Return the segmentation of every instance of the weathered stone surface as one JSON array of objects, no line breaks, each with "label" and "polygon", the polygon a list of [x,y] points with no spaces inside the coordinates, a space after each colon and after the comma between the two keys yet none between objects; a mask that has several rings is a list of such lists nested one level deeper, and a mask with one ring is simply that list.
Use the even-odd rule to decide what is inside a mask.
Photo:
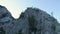
[{"label": "weathered stone surface", "polygon": [[[5,33],[6,34],[59,34],[60,32],[58,31],[60,31],[59,27],[60,25],[57,24],[59,24],[56,19],[47,13],[42,10],[41,10],[37,8],[33,8],[29,7],[24,11],[26,12],[22,12],[19,18],[20,19],[14,19],[11,15],[9,11],[3,6],[0,5],[0,33],[3,34]],[[1,31],[1,29],[2,29],[2,30]],[[2,33],[2,32],[3,32],[4,33]]]},{"label": "weathered stone surface", "polygon": [[[8,8],[4,8],[6,7],[0,5],[0,27],[3,31],[4,30],[5,33],[7,33],[7,31],[9,28],[10,27],[13,25],[9,23],[12,23],[14,19],[13,18],[10,13],[7,9]],[[2,32],[1,34],[2,34],[4,33],[0,30],[0,32]],[[7,28],[7,26],[8,26],[8,27]],[[12,29],[10,29],[10,30],[11,30]]]},{"label": "weathered stone surface", "polygon": [[6,7],[5,9],[5,7],[0,5],[0,25],[2,25],[2,24],[11,22],[13,20],[11,15],[9,11],[8,11]]}]

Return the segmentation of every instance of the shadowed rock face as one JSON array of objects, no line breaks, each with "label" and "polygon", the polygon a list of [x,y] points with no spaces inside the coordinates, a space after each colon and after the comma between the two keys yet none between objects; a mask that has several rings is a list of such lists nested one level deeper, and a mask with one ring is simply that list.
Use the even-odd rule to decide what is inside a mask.
[{"label": "shadowed rock face", "polygon": [[12,17],[10,13],[7,9],[8,8],[4,8],[6,7],[0,5],[0,25],[3,25],[4,23],[8,23],[12,21],[14,19],[10,18]]},{"label": "shadowed rock face", "polygon": [[[56,30],[58,30],[59,28],[56,29],[56,27],[58,24],[57,20],[53,17],[47,13],[37,8],[33,8],[29,7],[24,11],[26,12],[22,12],[19,18],[20,19],[14,19],[11,15],[9,11],[3,6],[0,5],[0,33],[5,34],[57,34]],[[1,29],[2,29],[2,30],[1,31]]]}]

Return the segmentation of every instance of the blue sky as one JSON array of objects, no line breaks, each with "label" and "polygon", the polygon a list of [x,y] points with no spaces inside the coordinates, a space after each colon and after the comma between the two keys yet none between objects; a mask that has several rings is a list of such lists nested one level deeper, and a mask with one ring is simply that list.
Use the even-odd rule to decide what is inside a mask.
[{"label": "blue sky", "polygon": [[60,6],[59,8],[60,4],[60,0],[0,0],[0,5],[6,6],[8,10],[9,10],[14,18],[18,18],[20,16],[18,15],[22,13],[20,12],[22,12],[28,7],[36,7],[47,12],[47,13],[51,14],[52,10],[53,11],[53,15],[60,23]]}]

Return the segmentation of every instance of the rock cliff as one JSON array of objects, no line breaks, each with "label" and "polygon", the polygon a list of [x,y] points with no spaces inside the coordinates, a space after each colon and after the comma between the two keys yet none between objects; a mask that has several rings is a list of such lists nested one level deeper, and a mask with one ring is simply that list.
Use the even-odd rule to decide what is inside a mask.
[{"label": "rock cliff", "polygon": [[9,11],[8,11],[6,7],[0,5],[0,34],[59,34],[59,30],[60,31],[58,26],[60,26],[60,25],[57,24],[60,24],[56,21],[58,20],[56,19],[44,11],[37,8],[33,8],[29,7],[24,11],[26,12],[22,12],[19,18],[20,19],[14,19],[11,15]]}]

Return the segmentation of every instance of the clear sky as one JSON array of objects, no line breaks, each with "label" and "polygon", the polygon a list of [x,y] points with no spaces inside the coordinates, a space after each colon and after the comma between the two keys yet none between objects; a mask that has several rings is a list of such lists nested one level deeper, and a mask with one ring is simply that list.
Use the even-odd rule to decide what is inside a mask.
[{"label": "clear sky", "polygon": [[52,10],[53,11],[53,15],[60,23],[60,0],[0,0],[0,5],[6,6],[7,8],[11,13],[14,18],[18,18],[20,13],[26,9],[28,7],[36,7],[47,12],[47,13],[51,14]]}]

